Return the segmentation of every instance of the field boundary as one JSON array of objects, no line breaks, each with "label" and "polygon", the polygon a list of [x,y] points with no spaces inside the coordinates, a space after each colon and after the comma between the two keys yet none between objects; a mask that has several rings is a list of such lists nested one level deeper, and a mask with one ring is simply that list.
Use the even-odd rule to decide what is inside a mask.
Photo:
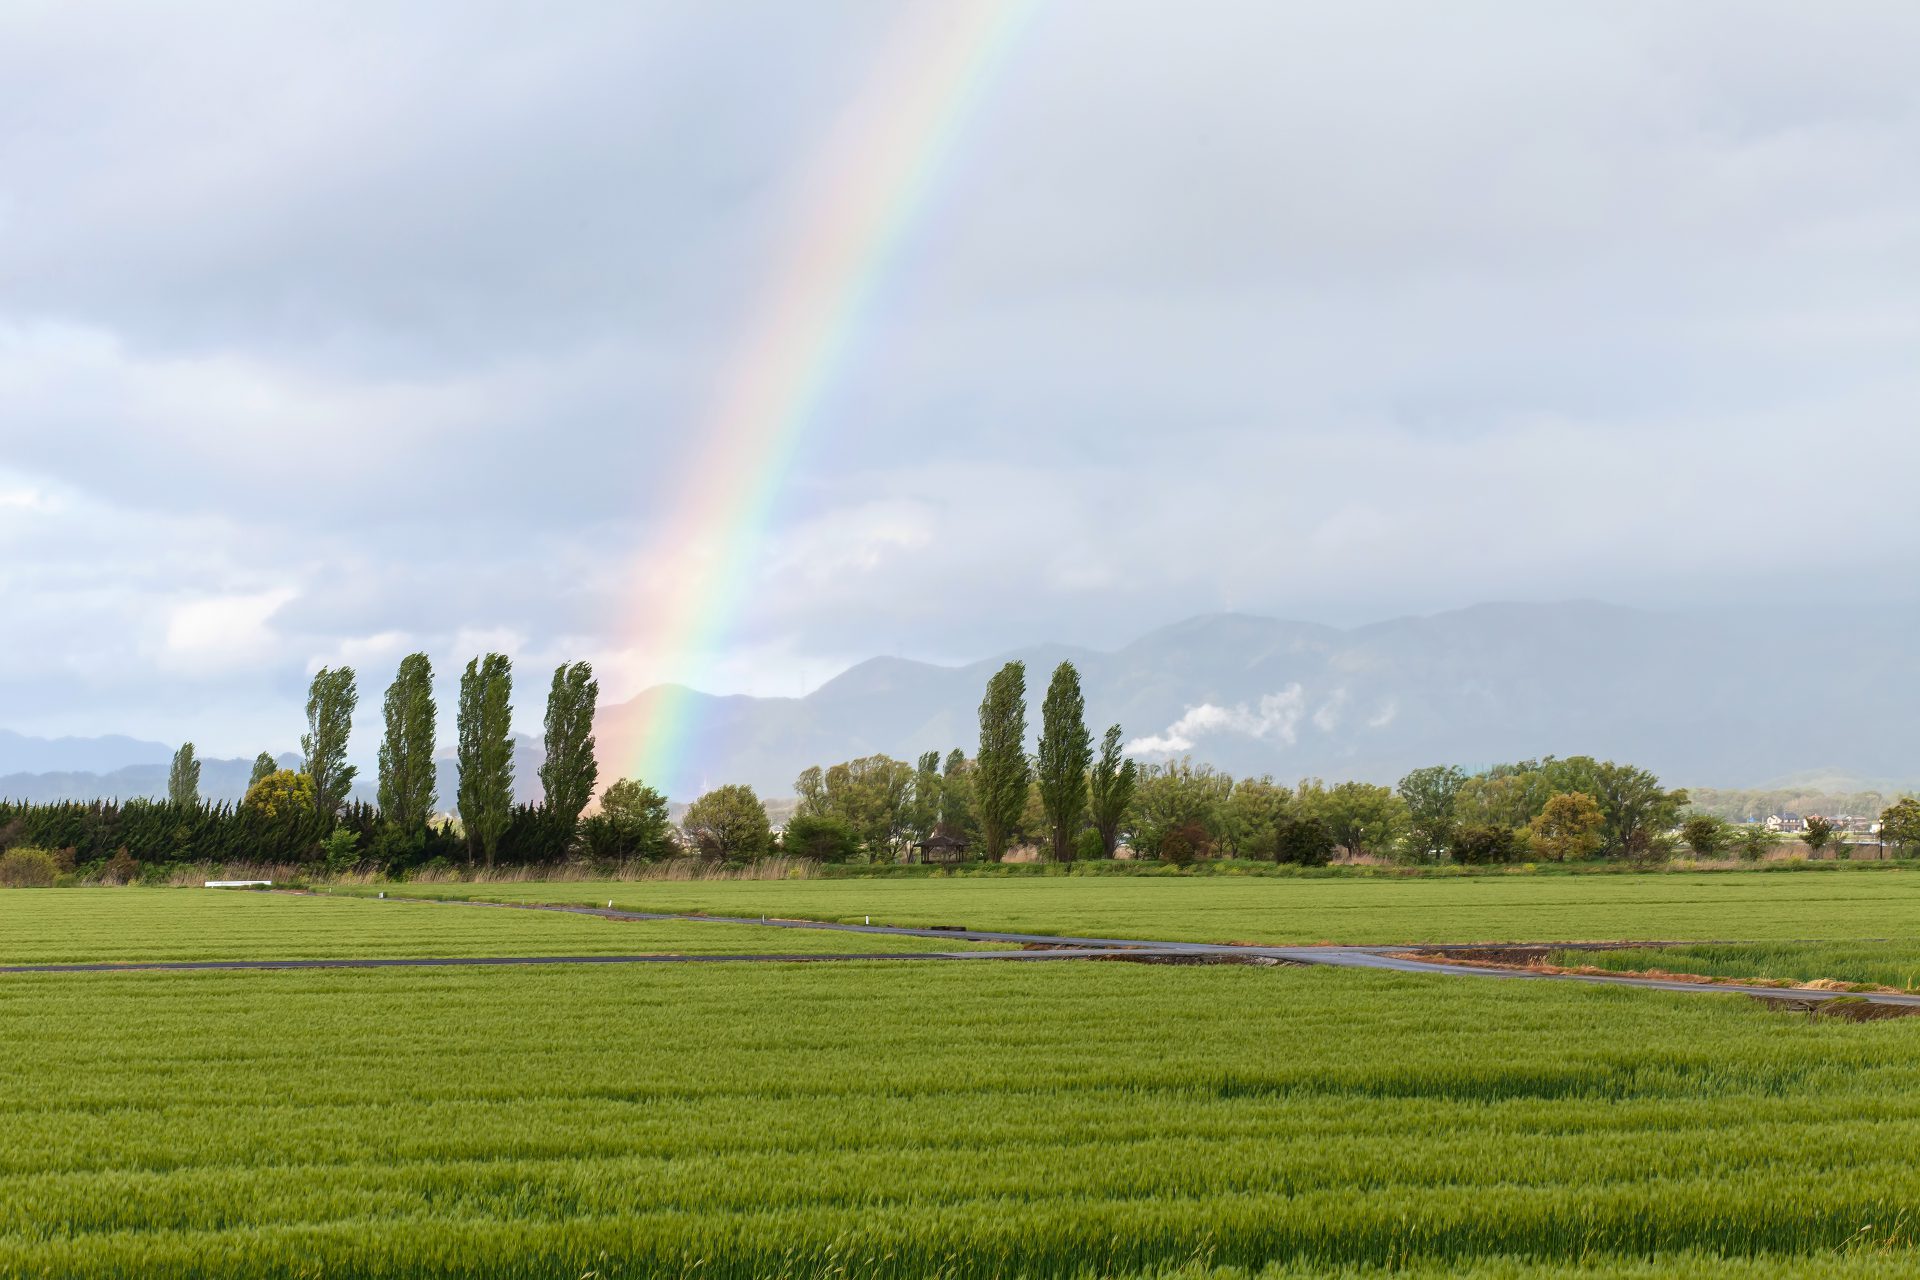
[{"label": "field boundary", "polygon": [[[1006,944],[1018,950],[904,952],[652,954],[568,956],[517,956],[180,960],[125,962],[78,962],[0,966],[0,974],[108,973],[113,972],[417,968],[586,964],[926,962],[965,960],[1063,961],[1076,960],[1170,964],[1223,964],[1312,966],[1423,975],[1578,983],[1683,993],[1741,995],[1781,1007],[1809,1010],[1832,1001],[1920,1010],[1920,994],[1831,990],[1746,983],[1474,964],[1466,955],[1491,948],[1593,950],[1648,943],[1565,943],[1329,945],[1277,946],[1055,935],[977,929],[866,924],[763,916],[751,917],[636,911],[560,903],[508,902],[394,895],[365,901],[403,905],[559,912],[617,921],[670,922],[815,930],[935,940]],[[320,896],[306,890],[284,890],[293,896]]]}]

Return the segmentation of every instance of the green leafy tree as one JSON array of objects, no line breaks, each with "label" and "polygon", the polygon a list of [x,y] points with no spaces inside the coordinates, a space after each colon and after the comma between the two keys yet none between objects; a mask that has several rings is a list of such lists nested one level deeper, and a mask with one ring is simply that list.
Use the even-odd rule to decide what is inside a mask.
[{"label": "green leafy tree", "polygon": [[796,815],[827,815],[829,809],[824,770],[819,764],[805,768],[796,779],[795,792],[798,800]]},{"label": "green leafy tree", "polygon": [[592,797],[598,776],[593,725],[599,689],[588,662],[558,665],[553,675],[545,715],[545,760],[539,771],[549,816],[565,832],[572,832]]},{"label": "green leafy tree", "polygon": [[1499,826],[1514,829],[1525,827],[1540,811],[1551,792],[1529,762],[1525,768],[1511,767],[1509,771],[1476,775],[1465,780],[1456,792],[1452,825]]},{"label": "green leafy tree", "polygon": [[1268,776],[1255,779],[1243,779],[1233,782],[1219,821],[1221,847],[1228,856],[1237,858],[1266,859],[1274,856],[1279,822],[1290,810],[1292,799],[1291,789],[1277,784]]},{"label": "green leafy tree", "polygon": [[1405,803],[1389,787],[1349,780],[1326,789],[1316,780],[1301,785],[1296,802],[1305,815],[1318,818],[1327,825],[1337,844],[1353,855],[1374,855],[1391,853],[1408,825]]},{"label": "green leafy tree", "polygon": [[275,759],[270,753],[263,751],[257,755],[253,763],[248,783],[249,789],[263,779],[278,771],[279,767]]},{"label": "green leafy tree", "polygon": [[794,784],[799,800],[795,817],[831,817],[847,826],[876,862],[886,860],[914,827],[916,769],[882,754],[834,764],[824,770],[816,766],[803,771]]},{"label": "green leafy tree", "polygon": [[513,753],[511,733],[511,661],[506,655],[490,653],[469,661],[461,678],[457,716],[458,807],[467,838],[470,862],[476,848],[482,853],[486,866],[491,867],[502,836],[511,820],[513,807]]},{"label": "green leafy tree", "polygon": [[941,820],[941,757],[939,751],[927,751],[918,758],[913,779],[908,824],[909,833],[916,840],[926,840],[933,832]]},{"label": "green leafy tree", "polygon": [[1657,843],[1656,837],[1676,824],[1679,812],[1688,804],[1688,796],[1685,790],[1666,790],[1649,770],[1608,761],[1593,767],[1593,781],[1597,789],[1591,792],[1607,818],[1603,828],[1605,851],[1643,860]]},{"label": "green leafy tree", "polygon": [[840,818],[826,814],[798,814],[788,822],[781,838],[781,849],[786,855],[830,863],[844,863],[852,860],[860,852],[861,842],[851,826]]},{"label": "green leafy tree", "polygon": [[947,755],[943,766],[940,795],[940,828],[947,834],[971,843],[978,837],[979,831],[976,809],[973,802],[973,763],[956,747]]},{"label": "green leafy tree", "polygon": [[278,770],[251,784],[243,801],[243,808],[256,811],[269,820],[315,810],[315,789],[310,775],[290,770]]},{"label": "green leafy tree", "polygon": [[172,760],[168,782],[168,796],[171,803],[182,808],[191,808],[199,803],[198,789],[201,772],[201,762],[196,758],[194,744],[188,741],[178,748]]},{"label": "green leafy tree", "polygon": [[1090,816],[1093,828],[1098,833],[1104,857],[1113,858],[1117,847],[1120,828],[1132,801],[1138,778],[1136,762],[1122,753],[1122,728],[1116,724],[1108,728],[1103,737],[1100,752],[1092,767],[1089,786],[1090,798]]},{"label": "green leafy tree", "polygon": [[433,694],[431,662],[425,652],[404,656],[383,700],[384,731],[378,757],[378,803],[384,818],[394,828],[408,833],[424,829],[436,803],[437,768],[434,760],[437,708]]},{"label": "green leafy tree", "polygon": [[1758,861],[1776,845],[1775,833],[1768,830],[1764,822],[1756,822],[1740,824],[1733,837],[1741,857],[1749,861]]},{"label": "green leafy tree", "polygon": [[1557,862],[1578,861],[1592,857],[1602,847],[1604,816],[1593,797],[1581,792],[1559,793],[1549,799],[1541,812],[1529,823],[1527,840],[1534,855],[1543,860]]},{"label": "green leafy tree", "polygon": [[1470,824],[1460,828],[1456,833],[1453,849],[1455,861],[1469,865],[1503,864],[1518,861],[1525,846],[1517,831],[1513,828],[1494,824]]},{"label": "green leafy tree", "polygon": [[1024,811],[1029,791],[1030,770],[1025,748],[1026,724],[1024,663],[1012,660],[990,679],[979,713],[980,739],[973,772],[973,798],[988,860],[1000,861]]},{"label": "green leafy tree", "polygon": [[1050,839],[1052,857],[1055,862],[1072,862],[1075,838],[1088,808],[1088,772],[1093,760],[1091,736],[1085,724],[1085,702],[1078,672],[1071,662],[1062,661],[1054,671],[1042,707],[1042,729],[1038,745],[1036,773]]},{"label": "green leafy tree", "polygon": [[905,763],[880,754],[837,764],[826,771],[828,812],[848,823],[875,862],[886,860],[906,833],[915,770]]},{"label": "green leafy tree", "polygon": [[1681,838],[1696,855],[1703,858],[1714,857],[1725,849],[1731,838],[1729,824],[1723,819],[1713,815],[1697,814],[1688,818],[1681,826]]},{"label": "green leafy tree", "polygon": [[323,667],[312,678],[306,710],[309,731],[300,739],[304,758],[302,771],[312,779],[316,810],[330,818],[338,813],[347,798],[358,769],[345,762],[353,714],[358,702],[354,669],[344,666],[336,669]]},{"label": "green leafy tree", "polygon": [[1881,812],[1881,840],[1894,846],[1904,856],[1912,856],[1920,851],[1920,800],[1910,796],[1901,798]]},{"label": "green leafy tree", "polygon": [[1800,838],[1814,855],[1818,855],[1832,842],[1835,835],[1835,827],[1831,821],[1819,815],[1813,815],[1806,819]]},{"label": "green leafy tree", "polygon": [[735,861],[760,857],[768,853],[772,843],[771,829],[764,807],[750,786],[734,784],[717,788],[696,799],[685,816],[683,827],[694,845],[707,857]]},{"label": "green leafy tree", "polygon": [[666,814],[666,797],[651,787],[629,777],[623,777],[601,795],[598,812],[580,821],[580,840],[594,857],[610,860],[633,858],[665,858],[674,851],[673,822]]},{"label": "green leafy tree", "polygon": [[1456,825],[1455,808],[1460,791],[1467,781],[1467,774],[1457,766],[1441,765],[1413,770],[1400,780],[1396,789],[1407,808],[1409,824],[1408,835],[1411,851],[1422,860],[1435,861],[1445,856],[1449,850]]},{"label": "green leafy tree", "polygon": [[[1178,828],[1187,832],[1181,838],[1201,849],[1201,856],[1209,856],[1220,834],[1225,807],[1233,786],[1233,779],[1207,765],[1194,765],[1190,757],[1149,766],[1139,773],[1127,820],[1135,851],[1147,857],[1161,857],[1161,843]],[[1204,841],[1189,839],[1194,826],[1204,833]]]},{"label": "green leafy tree", "polygon": [[662,858],[673,852],[668,801],[661,792],[636,780],[620,779],[611,784],[601,796],[598,812],[583,820],[580,825],[581,838],[590,853],[601,859]]}]

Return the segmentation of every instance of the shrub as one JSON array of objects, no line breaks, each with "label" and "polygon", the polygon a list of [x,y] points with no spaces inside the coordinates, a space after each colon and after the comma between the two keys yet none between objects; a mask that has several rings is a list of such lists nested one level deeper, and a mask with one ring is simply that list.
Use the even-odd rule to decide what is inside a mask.
[{"label": "shrub", "polygon": [[350,869],[358,860],[359,837],[357,833],[345,827],[338,827],[322,840],[320,846],[325,868],[329,873],[338,874]]},{"label": "shrub", "polygon": [[1166,830],[1160,840],[1159,855],[1163,862],[1176,867],[1185,867],[1206,856],[1210,848],[1210,842],[1205,825],[1197,821],[1188,821],[1175,824]]},{"label": "shrub", "polygon": [[1324,866],[1330,861],[1336,845],[1335,836],[1325,823],[1314,817],[1284,816],[1276,824],[1275,859],[1280,863],[1304,866]]},{"label": "shrub", "polygon": [[1734,839],[1740,856],[1747,861],[1759,861],[1776,843],[1775,835],[1762,822],[1742,825],[1735,834]]},{"label": "shrub", "polygon": [[1074,844],[1074,853],[1076,861],[1089,861],[1105,859],[1108,855],[1104,841],[1099,831],[1091,828],[1081,832],[1076,838]]},{"label": "shrub", "polygon": [[104,884],[123,885],[131,883],[139,877],[140,867],[138,863],[131,855],[126,846],[121,846],[106,863],[102,871],[101,878]]},{"label": "shrub", "polygon": [[789,820],[781,839],[781,851],[790,857],[807,858],[822,862],[841,863],[850,861],[858,854],[860,843],[850,825],[842,819],[825,815],[801,814]]},{"label": "shrub", "polygon": [[1456,862],[1470,865],[1488,865],[1518,862],[1523,847],[1521,838],[1513,828],[1495,824],[1472,824],[1461,828],[1455,838],[1453,852]]},{"label": "shrub", "polygon": [[1709,815],[1697,815],[1688,819],[1681,828],[1681,837],[1697,856],[1705,858],[1713,857],[1725,848],[1730,838],[1729,824],[1717,817]]},{"label": "shrub", "polygon": [[58,866],[52,854],[42,849],[21,846],[0,854],[0,885],[17,888],[38,887],[52,887],[58,876]]}]

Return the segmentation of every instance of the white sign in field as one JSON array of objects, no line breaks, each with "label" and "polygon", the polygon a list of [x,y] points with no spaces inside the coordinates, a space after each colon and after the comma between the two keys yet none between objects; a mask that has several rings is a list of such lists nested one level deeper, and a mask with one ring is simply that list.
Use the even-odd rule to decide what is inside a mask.
[{"label": "white sign in field", "polygon": [[271,887],[273,882],[269,880],[241,880],[219,881],[210,880],[205,883],[204,887],[213,888],[252,887]]}]

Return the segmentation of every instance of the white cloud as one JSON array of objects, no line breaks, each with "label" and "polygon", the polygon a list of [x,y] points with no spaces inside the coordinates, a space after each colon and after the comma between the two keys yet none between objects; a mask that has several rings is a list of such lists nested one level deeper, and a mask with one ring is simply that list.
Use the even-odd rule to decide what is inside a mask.
[{"label": "white cloud", "polygon": [[1297,739],[1297,725],[1304,711],[1305,697],[1302,686],[1295,683],[1276,693],[1262,696],[1255,708],[1243,703],[1228,707],[1206,704],[1190,708],[1161,734],[1133,739],[1124,749],[1128,755],[1165,756],[1193,750],[1201,738],[1229,733],[1292,745]]},{"label": "white cloud", "polygon": [[[696,676],[715,690],[792,691],[873,652],[964,660],[1042,639],[1113,647],[1162,622],[1223,607],[1349,623],[1497,598],[1736,606],[1813,576],[1850,599],[1903,591],[1920,544],[1920,506],[1875,499],[1870,479],[1920,469],[1920,297],[1909,287],[1920,212],[1918,6],[1665,5],[1299,6],[1227,2],[1178,23],[1146,0],[1060,0],[981,97],[843,349],[775,458],[755,451],[724,475],[699,470],[734,351],[789,234],[789,194],[822,181],[810,159],[889,47],[868,6],[580,6],[566,25],[424,1],[339,25],[267,5],[100,22],[69,6],[0,6],[0,77],[29,109],[1,120],[0,703],[13,724],[73,733],[218,720],[244,746],[296,701],[310,657],[383,663],[400,635],[447,666],[500,647],[531,668],[583,655],[605,663],[607,690]],[[641,652],[636,621],[711,590],[732,549],[686,545],[673,495],[733,495],[777,479],[766,535],[743,548],[744,600],[704,656]],[[1368,703],[1264,717],[1260,707],[1196,706],[1148,746],[1368,714]],[[266,618],[248,614],[269,587],[298,593]]]},{"label": "white cloud", "polygon": [[281,640],[270,624],[274,615],[299,594],[288,586],[258,591],[207,597],[182,602],[171,609],[165,628],[163,663],[181,671],[206,672],[274,659]]}]

